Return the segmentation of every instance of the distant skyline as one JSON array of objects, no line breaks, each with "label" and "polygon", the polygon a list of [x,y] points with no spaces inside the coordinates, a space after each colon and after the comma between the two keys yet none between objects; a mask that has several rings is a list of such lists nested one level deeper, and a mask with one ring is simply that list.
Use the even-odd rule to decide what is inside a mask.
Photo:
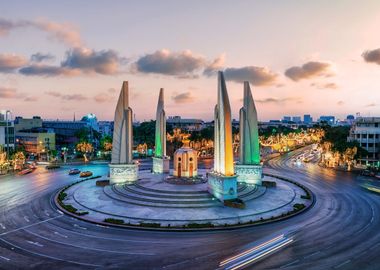
[{"label": "distant skyline", "polygon": [[302,116],[310,113],[315,120],[321,115],[333,115],[341,119],[358,112],[363,116],[380,116],[380,2],[376,0],[358,1],[351,0],[341,1],[181,1],[96,1],[80,2],[71,0],[62,2],[40,1],[2,1],[2,12],[0,16],[0,109],[10,109],[14,116],[30,117],[36,115],[49,119],[72,119],[75,112],[77,119],[90,112],[96,114],[99,120],[112,120],[117,99],[123,80],[130,81],[130,103],[138,121],[154,119],[159,90],[162,86],[165,90],[165,105],[166,115],[211,120],[216,102],[217,84],[216,71],[223,69],[227,82],[233,117],[237,119],[243,96],[243,80],[250,81],[260,120],[280,119],[284,116]]}]

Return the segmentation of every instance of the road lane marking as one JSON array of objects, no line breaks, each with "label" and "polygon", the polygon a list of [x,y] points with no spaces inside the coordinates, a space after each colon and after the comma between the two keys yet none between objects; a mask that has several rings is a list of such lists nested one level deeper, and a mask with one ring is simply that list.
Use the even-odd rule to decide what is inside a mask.
[{"label": "road lane marking", "polygon": [[6,227],[1,223],[0,222],[0,226],[2,229],[6,229]]},{"label": "road lane marking", "polygon": [[46,209],[44,212],[47,216],[51,216],[50,215]]},{"label": "road lane marking", "polygon": [[0,258],[6,260],[6,261],[10,261],[10,259],[6,257],[2,256],[0,256]]},{"label": "road lane marking", "polygon": [[64,215],[59,215],[61,216],[57,216],[55,217],[49,218],[45,220],[38,222],[25,226],[12,230],[5,232],[0,234],[0,236],[6,235],[13,232],[17,232],[17,231],[25,229],[39,224],[44,223],[48,221],[56,219],[61,217]]},{"label": "road lane marking", "polygon": [[79,228],[85,230],[87,230],[87,228],[79,226],[80,225],[74,224],[73,225],[74,227]]},{"label": "road lane marking", "polygon": [[298,263],[300,260],[298,259],[294,261],[285,265],[284,265],[279,268],[285,268],[294,264]]},{"label": "road lane marking", "polygon": [[45,246],[37,242],[29,241],[30,240],[26,241],[27,242],[30,244],[35,245],[41,247]]},{"label": "road lane marking", "polygon": [[1,241],[9,245],[13,246],[12,249],[16,248],[23,251],[34,255],[43,257],[48,258],[54,260],[60,261],[67,262],[80,265],[96,267],[100,267],[103,265],[99,265],[84,263],[68,260],[63,259],[55,257],[40,253],[29,250],[18,246],[12,243],[7,241],[2,238],[0,238],[0,242]]},{"label": "road lane marking", "polygon": [[316,251],[318,252],[315,252],[311,254],[304,257],[304,259],[309,258],[317,254],[321,253],[321,251]]},{"label": "road lane marking", "polygon": [[62,237],[67,238],[69,237],[67,236],[55,231],[54,234],[55,234]]},{"label": "road lane marking", "polygon": [[43,236],[28,230],[24,230],[28,233],[45,240],[51,242],[72,247],[88,250],[92,250],[100,252],[104,252],[121,254],[134,255],[141,255],[152,256],[156,255],[155,253],[139,252],[119,251],[108,250],[104,249],[94,248],[83,246],[73,244],[56,240],[46,237]]},{"label": "road lane marking", "polygon": [[350,260],[348,260],[334,267],[334,269],[337,269],[349,263],[350,262],[352,261]]},{"label": "road lane marking", "polygon": [[31,222],[30,221],[27,216],[24,216],[24,220],[27,222]]}]

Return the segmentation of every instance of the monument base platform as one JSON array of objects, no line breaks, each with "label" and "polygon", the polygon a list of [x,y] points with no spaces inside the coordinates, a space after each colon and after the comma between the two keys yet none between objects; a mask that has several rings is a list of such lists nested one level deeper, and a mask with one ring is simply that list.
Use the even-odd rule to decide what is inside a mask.
[{"label": "monument base platform", "polygon": [[237,175],[230,176],[226,176],[222,175],[212,172],[208,173],[208,192],[218,199],[222,202],[226,200],[230,200],[238,198],[237,197]]},{"label": "monument base platform", "polygon": [[109,164],[110,172],[110,184],[132,183],[138,180],[138,165],[136,164]]},{"label": "monument base platform", "polygon": [[239,182],[243,182],[249,184],[262,185],[262,166],[260,165],[250,165],[236,164],[235,167],[235,172],[237,176],[237,181]]},{"label": "monument base platform", "polygon": [[170,159],[169,157],[159,158],[161,157],[153,157],[153,168],[152,172],[155,173],[169,173],[169,169]]}]

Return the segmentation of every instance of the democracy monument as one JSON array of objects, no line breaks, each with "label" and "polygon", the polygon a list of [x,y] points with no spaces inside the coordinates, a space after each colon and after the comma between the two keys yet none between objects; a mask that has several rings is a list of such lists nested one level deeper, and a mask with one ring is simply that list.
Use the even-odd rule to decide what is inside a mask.
[{"label": "democracy monument", "polygon": [[[176,150],[172,159],[166,155],[166,118],[164,104],[164,88],[159,90],[156,114],[155,137],[155,150],[151,169],[141,168],[132,158],[133,139],[132,110],[129,106],[129,96],[128,81],[123,82],[120,94],[115,111],[112,156],[107,180],[98,181],[89,179],[65,188],[65,200],[56,205],[70,205],[77,210],[81,219],[102,224],[116,223],[121,226],[160,227],[168,229],[201,227],[236,226],[270,221],[289,215],[312,205],[311,194],[306,188],[282,177],[264,174],[261,164],[257,113],[249,82],[244,82],[243,105],[240,111],[240,153],[238,162],[234,161],[232,138],[232,114],[225,80],[223,72],[218,72],[217,101],[214,110],[214,164],[211,170],[198,167],[198,152],[190,147],[187,139],[183,139],[183,146]],[[66,214],[76,215],[62,209]]]}]

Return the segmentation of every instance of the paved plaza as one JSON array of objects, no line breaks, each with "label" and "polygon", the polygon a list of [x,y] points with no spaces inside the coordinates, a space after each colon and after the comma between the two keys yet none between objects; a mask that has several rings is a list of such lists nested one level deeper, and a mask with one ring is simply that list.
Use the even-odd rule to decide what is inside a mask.
[{"label": "paved plaza", "polygon": [[[310,200],[303,200],[300,195],[305,195],[305,191],[293,184],[273,177],[265,176],[263,180],[276,182],[276,187],[268,188],[262,186],[239,184],[238,189],[238,197],[246,203],[246,209],[238,209],[226,207],[207,192],[207,183],[201,183],[190,185],[176,185],[168,182],[163,175],[153,174],[147,171],[142,171],[137,183],[130,185],[119,184],[102,187],[96,186],[96,180],[90,180],[79,183],[66,190],[67,197],[63,203],[72,205],[80,211],[88,211],[89,214],[81,217],[93,221],[102,222],[106,218],[122,219],[126,224],[159,223],[163,226],[181,226],[191,223],[211,223],[215,225],[234,224],[243,223],[280,216],[293,210],[293,205],[297,203],[310,204]],[[205,176],[205,171],[201,172]]]}]

